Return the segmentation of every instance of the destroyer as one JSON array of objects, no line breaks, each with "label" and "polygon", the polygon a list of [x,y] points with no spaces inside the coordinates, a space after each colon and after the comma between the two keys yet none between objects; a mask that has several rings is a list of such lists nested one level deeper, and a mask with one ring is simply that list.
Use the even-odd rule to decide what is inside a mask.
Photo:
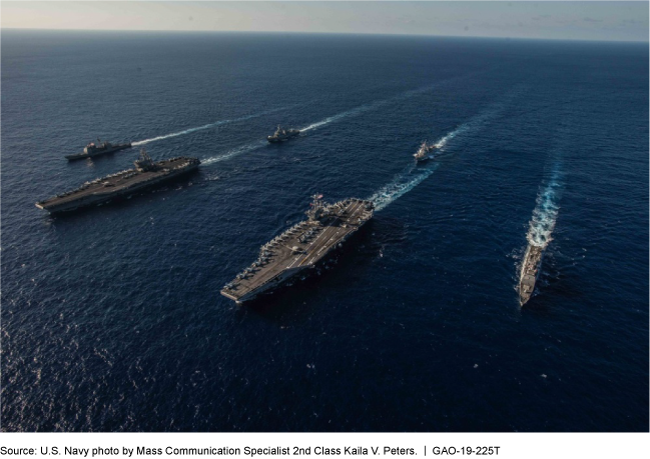
[{"label": "destroyer", "polygon": [[326,206],[322,201],[322,195],[315,195],[309,211],[307,211],[308,219],[297,224],[261,247],[259,258],[222,289],[221,294],[235,301],[239,304],[253,299],[263,293],[272,291],[297,274],[314,267],[319,262],[371,219],[374,212],[374,204],[370,201],[351,198]]},{"label": "destroyer", "polygon": [[75,160],[98,156],[129,148],[133,147],[131,143],[119,144],[114,145],[109,142],[102,142],[99,138],[97,144],[90,142],[84,149],[82,153],[74,154],[65,156],[66,159],[71,160]]},{"label": "destroyer", "polygon": [[417,152],[413,155],[417,163],[426,161],[430,158],[429,154],[436,150],[437,146],[434,144],[428,145],[425,140],[421,145]]},{"label": "destroyer", "polygon": [[180,157],[154,162],[143,148],[140,153],[140,159],[135,161],[136,168],[127,170],[88,182],[76,189],[36,203],[37,207],[53,214],[61,212],[72,211],[79,208],[106,202],[114,198],[128,195],[145,188],[171,179],[196,169],[200,163],[200,159],[189,157]]},{"label": "destroyer", "polygon": [[543,255],[543,251],[542,247],[529,244],[525,255],[521,270],[519,286],[520,304],[522,306],[528,302],[531,297],[535,287],[536,282],[540,273]]},{"label": "destroyer", "polygon": [[300,130],[294,129],[284,129],[278,126],[276,131],[272,136],[267,136],[267,140],[272,143],[275,143],[285,141],[300,134]]}]

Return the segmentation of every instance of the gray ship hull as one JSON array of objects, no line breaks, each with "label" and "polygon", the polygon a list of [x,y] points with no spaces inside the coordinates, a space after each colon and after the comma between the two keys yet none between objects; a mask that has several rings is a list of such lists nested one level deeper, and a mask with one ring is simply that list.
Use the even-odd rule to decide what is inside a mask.
[{"label": "gray ship hull", "polygon": [[525,305],[531,298],[541,271],[541,267],[544,253],[542,248],[531,244],[528,245],[522,265],[519,284],[519,297],[521,306]]},{"label": "gray ship hull", "polygon": [[271,136],[267,136],[267,138],[268,142],[273,143],[278,143],[286,141],[299,135],[301,131],[297,130],[292,130],[282,134],[275,134]]},{"label": "gray ship hull", "polygon": [[132,147],[131,143],[126,144],[121,144],[115,145],[110,148],[106,149],[99,149],[93,152],[89,153],[82,152],[77,154],[67,155],[64,157],[70,161],[100,156],[122,150],[127,149]]}]

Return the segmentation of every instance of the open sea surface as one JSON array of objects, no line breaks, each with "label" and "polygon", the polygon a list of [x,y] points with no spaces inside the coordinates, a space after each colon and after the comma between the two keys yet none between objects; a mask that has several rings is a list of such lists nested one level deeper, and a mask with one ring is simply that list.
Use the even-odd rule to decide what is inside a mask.
[{"label": "open sea surface", "polygon": [[[5,431],[648,431],[648,44],[298,34],[72,32],[2,30],[2,286],[1,429]],[[339,255],[333,269],[251,306],[239,307],[219,294],[221,287],[255,259],[261,245],[303,218],[312,194],[319,192],[330,202],[348,197],[372,198],[378,206],[374,220]],[[33,204],[89,180],[131,167],[141,146],[156,160],[184,154],[202,159],[198,173],[123,201],[52,219]],[[527,240],[542,237],[548,246],[535,296],[520,309],[516,285]],[[137,147],[93,160],[68,163],[62,158],[98,137],[114,142],[133,141]],[[415,168],[412,155],[424,139],[441,145],[438,158]],[[278,124],[305,130],[299,137],[279,146],[264,141]]]}]

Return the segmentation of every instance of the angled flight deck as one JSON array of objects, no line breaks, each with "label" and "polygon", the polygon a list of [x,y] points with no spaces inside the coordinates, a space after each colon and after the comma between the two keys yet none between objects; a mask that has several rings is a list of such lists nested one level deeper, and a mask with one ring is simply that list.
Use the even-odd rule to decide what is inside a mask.
[{"label": "angled flight deck", "polygon": [[149,156],[143,149],[139,160],[135,161],[136,168],[120,172],[85,183],[76,189],[36,203],[37,207],[53,214],[72,211],[84,207],[105,203],[116,197],[128,196],[145,188],[167,181],[198,168],[200,162],[199,158],[181,157],[155,162]]},{"label": "angled flight deck", "polygon": [[307,213],[308,219],[297,224],[261,247],[259,258],[222,289],[221,293],[239,304],[253,299],[263,293],[268,293],[306,269],[313,268],[328,254],[338,247],[372,218],[374,211],[374,204],[370,201],[351,198],[326,206],[322,201],[322,195],[316,195],[310,209]]}]

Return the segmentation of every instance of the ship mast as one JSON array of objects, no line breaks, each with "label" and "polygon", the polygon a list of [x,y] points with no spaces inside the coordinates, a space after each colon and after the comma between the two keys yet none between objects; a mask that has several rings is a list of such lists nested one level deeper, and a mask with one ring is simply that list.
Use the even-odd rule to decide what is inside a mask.
[{"label": "ship mast", "polygon": [[310,209],[306,213],[310,221],[316,221],[322,216],[324,205],[322,200],[324,195],[320,194],[316,194],[312,196],[313,201],[310,205]]}]

